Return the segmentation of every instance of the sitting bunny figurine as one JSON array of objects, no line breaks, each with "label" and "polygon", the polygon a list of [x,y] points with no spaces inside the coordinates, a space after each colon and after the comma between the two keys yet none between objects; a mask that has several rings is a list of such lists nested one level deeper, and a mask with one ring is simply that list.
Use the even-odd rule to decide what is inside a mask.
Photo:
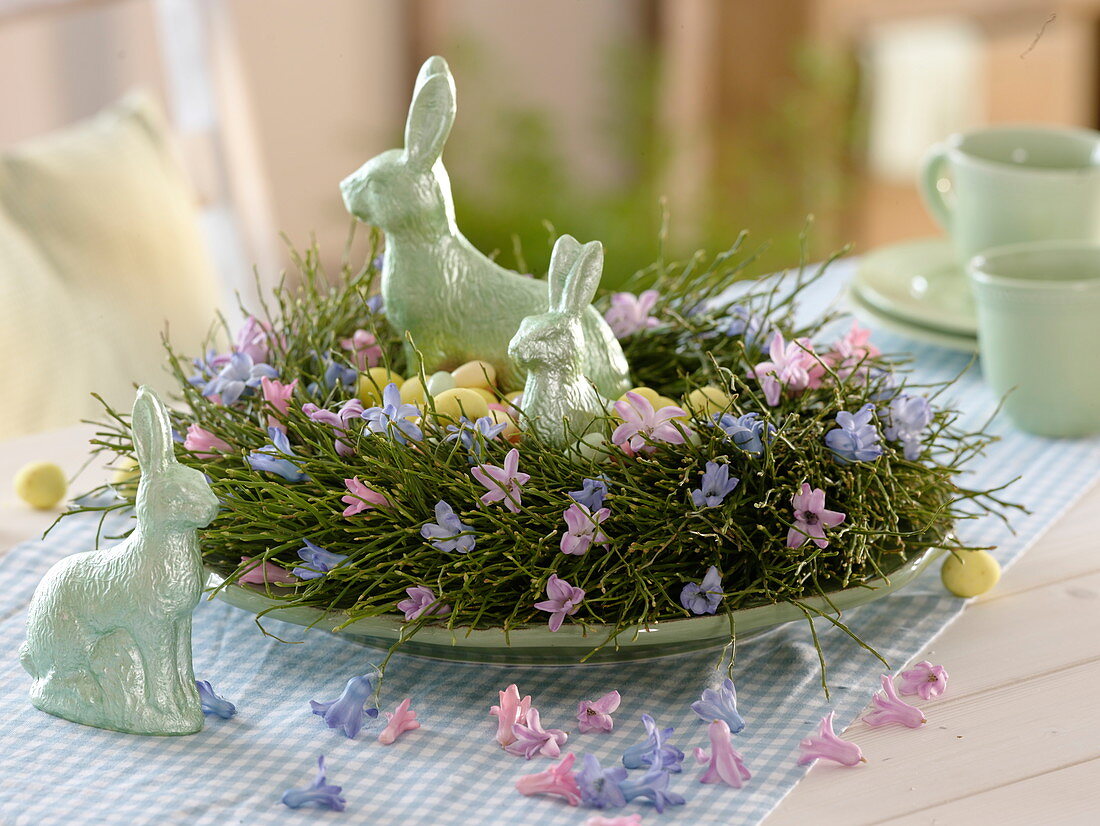
[{"label": "sitting bunny figurine", "polygon": [[[524,317],[547,311],[545,285],[498,266],[472,246],[457,228],[449,180],[440,158],[456,114],[454,81],[443,57],[431,57],[423,65],[417,78],[405,130],[405,148],[386,151],[367,162],[340,184],[347,209],[357,218],[383,229],[387,240],[380,286],[388,317],[398,330],[407,330],[423,356],[425,373],[452,368],[472,360],[485,360],[496,368],[501,390],[521,389],[526,375],[508,356],[508,343]],[[628,365],[619,343],[606,322],[593,307],[579,317],[583,336],[578,349],[584,360],[584,372],[602,393],[616,398],[629,389]]]},{"label": "sitting bunny figurine", "polygon": [[140,387],[133,407],[132,436],[142,473],[136,497],[137,527],[126,540],[112,548],[75,554],[60,560],[45,574],[32,597],[27,623],[27,638],[20,650],[21,663],[34,679],[30,694],[32,703],[41,710],[78,723],[135,734],[189,734],[202,730],[203,715],[193,673],[191,645],[191,614],[200,597],[204,578],[196,530],[212,522],[220,506],[202,473],[175,461],[168,413],[152,389]]},{"label": "sitting bunny figurine", "polygon": [[524,318],[509,346],[509,355],[528,373],[523,395],[523,428],[532,429],[542,439],[563,449],[592,429],[596,418],[605,412],[607,403],[585,375],[583,320],[601,278],[603,262],[603,247],[597,240],[583,245],[569,235],[563,235],[556,241],[552,254],[548,279],[549,311]]}]

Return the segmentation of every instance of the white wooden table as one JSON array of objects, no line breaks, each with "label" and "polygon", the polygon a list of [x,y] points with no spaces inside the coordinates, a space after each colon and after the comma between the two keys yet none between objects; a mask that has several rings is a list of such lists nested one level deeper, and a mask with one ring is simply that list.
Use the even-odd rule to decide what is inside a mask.
[{"label": "white wooden table", "polygon": [[[948,695],[928,707],[929,725],[915,731],[896,727],[872,729],[857,721],[845,734],[869,754],[870,763],[857,769],[818,764],[767,821],[768,826],[895,823],[906,824],[1100,824],[1100,591],[1100,489],[1092,490],[1021,558],[992,593],[974,601],[952,626],[917,658],[945,665],[951,676]],[[0,443],[0,560],[12,545],[39,536],[57,514],[33,511],[16,501],[8,481],[24,462],[39,459],[55,461],[73,475],[86,461],[90,427],[83,426]],[[81,475],[73,490],[82,492],[107,476],[102,467],[90,466]]]}]

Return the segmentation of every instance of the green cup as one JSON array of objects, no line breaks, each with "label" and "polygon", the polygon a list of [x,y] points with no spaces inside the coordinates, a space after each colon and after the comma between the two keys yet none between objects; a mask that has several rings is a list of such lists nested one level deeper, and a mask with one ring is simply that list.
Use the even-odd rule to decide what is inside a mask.
[{"label": "green cup", "polygon": [[999,126],[953,135],[927,152],[919,182],[926,207],[951,238],[961,267],[966,265],[971,257],[993,247],[1020,242],[1062,239],[1100,241],[1100,132],[1086,129],[1033,126]]},{"label": "green cup", "polygon": [[1100,245],[1083,242],[1048,241],[1009,245],[991,249],[971,260],[968,271],[976,302],[982,371],[993,392],[1006,396],[1005,411],[1019,428],[1039,436],[1080,437],[1100,432],[1100,372],[1094,364],[1100,349]]}]

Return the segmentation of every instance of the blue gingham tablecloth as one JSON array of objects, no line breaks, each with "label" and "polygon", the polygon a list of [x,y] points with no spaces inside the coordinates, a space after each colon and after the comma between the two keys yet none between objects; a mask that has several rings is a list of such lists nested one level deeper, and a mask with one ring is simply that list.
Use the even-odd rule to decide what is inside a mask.
[{"label": "blue gingham tablecloth", "polygon": [[[596,812],[552,798],[525,798],[513,790],[516,778],[552,766],[550,759],[524,760],[504,754],[494,741],[495,719],[487,716],[499,690],[514,682],[541,709],[544,725],[570,731],[566,751],[595,753],[606,767],[644,736],[638,716],[645,711],[676,731],[671,741],[688,753],[683,774],[673,776],[672,788],[688,801],[661,814],[639,801],[605,815],[641,812],[646,823],[747,825],[762,820],[802,776],[796,745],[832,707],[838,732],[854,718],[877,688],[882,665],[838,631],[819,621],[821,642],[830,665],[831,705],[819,686],[818,660],[805,623],[797,622],[742,644],[737,652],[735,677],[746,728],[735,740],[754,776],[742,790],[701,783],[690,749],[708,746],[705,724],[688,709],[703,689],[721,682],[716,651],[639,663],[580,667],[515,667],[453,664],[396,656],[388,667],[383,694],[384,709],[409,696],[423,726],[387,747],[377,743],[378,722],[350,741],[310,713],[309,701],[337,697],[346,681],[380,660],[378,653],[326,634],[271,621],[264,626],[284,640],[305,640],[292,646],[262,635],[249,615],[217,600],[201,602],[194,619],[194,671],[239,707],[231,720],[209,717],[202,733],[180,738],[137,737],[78,726],[39,712],[28,701],[29,678],[17,663],[27,604],[38,579],[58,557],[92,547],[95,525],[88,519],[71,518],[44,541],[21,544],[0,562],[0,805],[2,826],[57,824],[298,824],[332,822],[454,826],[470,824],[582,824]],[[992,429],[1003,437],[975,465],[969,484],[990,487],[1024,475],[1010,493],[1032,513],[1013,517],[1014,535],[995,518],[963,524],[960,531],[971,542],[996,545],[1000,562],[1008,565],[1100,476],[1100,440],[1052,441],[1022,435],[1000,421]],[[846,623],[898,668],[958,615],[964,604],[942,590],[935,565],[919,581],[882,601],[845,613]],[[289,810],[279,802],[284,789],[309,785],[319,753],[327,757],[329,781],[343,787],[348,809],[342,813],[313,809]],[[913,351],[918,381],[945,380],[964,369],[968,357],[882,334],[874,339],[884,351]],[[623,698],[612,734],[577,734],[575,716],[578,700],[593,699],[614,688]],[[996,407],[975,367],[951,393],[966,425],[979,425]],[[841,265],[815,293],[818,310],[836,291],[851,267]]]}]

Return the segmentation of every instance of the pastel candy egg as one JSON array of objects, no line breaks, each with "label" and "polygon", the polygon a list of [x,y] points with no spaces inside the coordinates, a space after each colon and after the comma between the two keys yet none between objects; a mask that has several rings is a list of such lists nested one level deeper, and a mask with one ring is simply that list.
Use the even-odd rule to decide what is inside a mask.
[{"label": "pastel candy egg", "polygon": [[522,390],[518,390],[507,393],[504,398],[509,402],[514,403],[518,400],[522,401],[523,392]]},{"label": "pastel candy egg", "polygon": [[123,456],[114,462],[114,469],[111,482],[115,487],[122,487],[134,484],[140,477],[140,468],[137,462],[133,457],[127,456]]},{"label": "pastel candy egg", "polygon": [[463,415],[472,421],[489,414],[488,403],[482,395],[470,388],[451,388],[434,397],[435,408],[438,416],[456,421]]},{"label": "pastel candy egg", "polygon": [[941,578],[945,587],[954,595],[965,598],[977,596],[990,590],[998,583],[1001,573],[1000,564],[987,550],[962,551],[949,554],[945,560],[941,569]]},{"label": "pastel candy egg", "polygon": [[487,405],[492,405],[498,402],[498,397],[490,390],[483,387],[469,387],[468,389],[472,390],[482,396],[486,401]]},{"label": "pastel candy egg", "polygon": [[522,434],[518,426],[511,416],[498,405],[492,405],[488,411],[488,415],[492,420],[495,425],[504,424],[505,428],[501,433],[501,437],[510,442],[514,443],[518,441]]},{"label": "pastel candy egg", "polygon": [[452,376],[457,387],[482,388],[493,388],[496,378],[496,369],[486,361],[475,360],[466,363],[452,371]]},{"label": "pastel candy egg", "polygon": [[603,463],[610,459],[608,439],[601,433],[593,432],[585,435],[572,446],[572,451],[581,458],[592,462]]},{"label": "pastel candy egg", "polygon": [[686,397],[685,404],[687,409],[699,416],[708,416],[721,411],[729,405],[731,400],[727,394],[719,388],[712,385],[708,385],[694,390]]},{"label": "pastel candy egg", "polygon": [[424,385],[419,376],[414,376],[405,381],[400,388],[401,399],[403,403],[423,406],[426,401],[427,395]]},{"label": "pastel candy egg", "polygon": [[15,475],[13,484],[16,495],[32,507],[39,509],[51,509],[63,500],[67,491],[67,482],[63,471],[57,464],[40,461],[30,463],[22,467]]},{"label": "pastel candy egg", "polygon": [[365,407],[381,405],[383,391],[389,383],[394,383],[400,387],[405,382],[404,378],[384,367],[373,367],[361,373],[358,382],[358,397]]},{"label": "pastel candy egg", "polygon": [[428,394],[434,398],[442,393],[455,387],[456,385],[453,375],[446,371],[439,371],[429,376],[427,382],[427,388]]},{"label": "pastel candy egg", "polygon": [[[647,387],[636,387],[627,392],[632,392],[642,396],[648,400],[653,405],[654,409],[658,409],[659,402],[663,397],[656,391]],[[626,393],[619,397],[619,401],[628,401]]]}]

